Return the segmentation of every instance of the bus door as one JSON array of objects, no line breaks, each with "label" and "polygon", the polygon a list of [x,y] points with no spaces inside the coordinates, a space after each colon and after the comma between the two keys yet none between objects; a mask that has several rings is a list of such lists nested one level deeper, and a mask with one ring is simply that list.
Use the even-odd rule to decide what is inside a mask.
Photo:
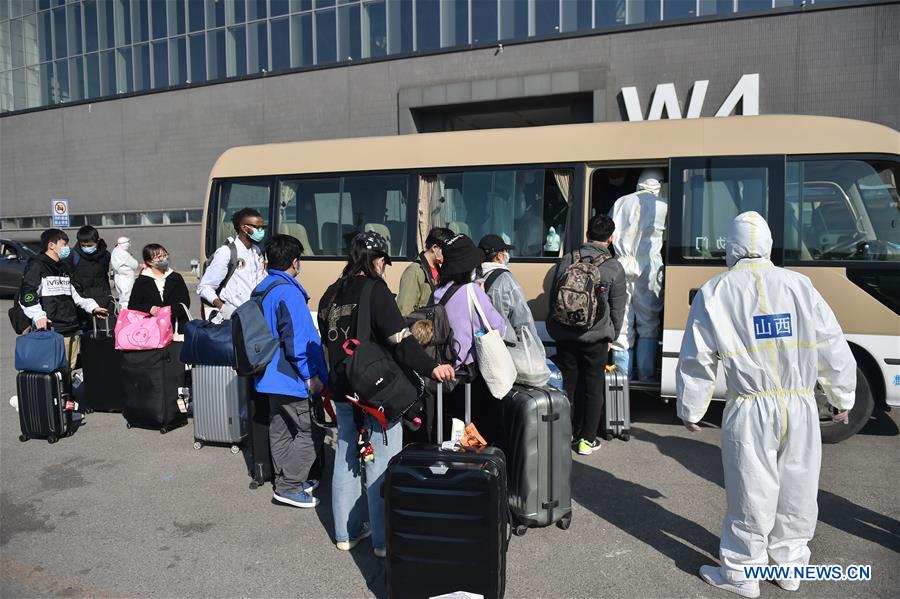
[{"label": "bus door", "polygon": [[[785,156],[770,156],[744,156],[673,158],[670,162],[668,253],[665,270],[662,379],[661,394],[666,397],[675,396],[675,370],[690,306],[696,293],[705,282],[724,271],[726,238],[731,222],[739,213],[756,210],[769,223],[773,237],[772,261],[777,265],[783,264],[783,205]],[[715,398],[725,398],[724,378],[720,368]]]}]

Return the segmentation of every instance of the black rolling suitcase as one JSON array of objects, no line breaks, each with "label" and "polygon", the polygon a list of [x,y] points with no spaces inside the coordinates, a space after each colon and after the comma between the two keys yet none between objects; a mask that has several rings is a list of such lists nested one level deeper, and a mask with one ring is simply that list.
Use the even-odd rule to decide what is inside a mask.
[{"label": "black rolling suitcase", "polygon": [[608,440],[617,437],[624,441],[629,441],[631,424],[630,417],[630,399],[628,378],[622,371],[608,366],[605,375],[605,407],[601,433],[604,438]]},{"label": "black rolling suitcase", "polygon": [[504,437],[501,446],[506,456],[509,501],[514,521],[514,534],[523,535],[528,528],[547,526],[554,523],[563,530],[568,529],[572,516],[571,487],[571,423],[569,400],[563,392],[549,386],[538,388],[515,385],[511,393],[502,401]]},{"label": "black rolling suitcase", "polygon": [[136,426],[159,429],[162,434],[187,424],[187,417],[178,407],[178,388],[182,386],[185,376],[184,366],[179,359],[180,344],[173,343],[164,349],[122,352],[123,396],[123,415],[129,428]]},{"label": "black rolling suitcase", "polygon": [[[504,596],[506,572],[506,553],[509,537],[508,507],[505,458],[502,450],[495,447],[457,452],[441,450],[433,444],[413,444],[406,447],[391,460],[385,475],[384,487],[387,548],[386,570],[387,592],[391,599],[422,598],[462,591],[479,594],[488,599],[498,599]],[[438,431],[442,430],[442,403],[443,388],[438,386]],[[471,412],[467,401],[466,421]]]},{"label": "black rolling suitcase", "polygon": [[19,438],[22,442],[35,438],[45,439],[50,443],[55,443],[58,439],[67,435],[70,430],[70,416],[65,408],[68,397],[68,375],[61,370],[50,373],[28,372],[18,372],[16,379],[19,417],[21,433]]},{"label": "black rolling suitcase", "polygon": [[257,488],[274,479],[274,470],[271,459],[269,440],[269,428],[270,410],[268,396],[256,392],[250,379],[249,383],[249,391],[248,414],[249,420],[247,446],[250,452],[249,459],[250,489]]},{"label": "black rolling suitcase", "polygon": [[114,330],[110,328],[109,317],[103,319],[104,325],[99,328],[96,316],[92,321],[92,330],[81,334],[81,363],[83,374],[84,395],[81,402],[89,411],[122,412],[123,381],[122,377],[123,353],[115,350]]}]

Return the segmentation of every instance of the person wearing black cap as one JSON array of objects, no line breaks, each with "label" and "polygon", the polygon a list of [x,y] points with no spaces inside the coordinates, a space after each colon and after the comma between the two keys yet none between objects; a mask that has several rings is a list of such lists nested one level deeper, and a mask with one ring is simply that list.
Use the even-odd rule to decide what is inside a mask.
[{"label": "person wearing black cap", "polygon": [[485,260],[479,268],[479,280],[496,310],[503,316],[507,324],[507,329],[504,338],[508,343],[511,355],[518,371],[517,382],[534,386],[543,386],[549,380],[550,372],[546,365],[546,354],[538,333],[523,290],[513,274],[509,270],[507,266],[510,260],[510,250],[516,249],[497,234],[488,234],[481,239],[478,246],[485,253]]},{"label": "person wearing black cap", "polygon": [[[452,293],[445,305],[448,320],[452,330],[458,356],[455,366],[463,366],[475,363],[477,358],[474,348],[474,331],[484,327],[481,322],[473,322],[470,317],[467,286],[471,288],[492,329],[498,330],[501,335],[506,336],[506,321],[494,307],[481,286],[475,282],[477,269],[484,259],[484,253],[467,235],[459,234],[444,243],[443,252],[444,262],[439,274],[439,285],[434,294],[435,302],[440,302],[445,294]],[[482,378],[476,376],[472,383],[472,415],[478,429],[488,441],[499,438],[499,402],[492,398]],[[445,412],[460,419],[463,415],[463,386],[458,386],[445,402]]]},{"label": "person wearing black cap", "polygon": [[[371,433],[373,458],[366,463],[367,506],[363,503],[358,445],[358,429],[352,404],[346,400],[350,386],[334,368],[347,356],[342,346],[347,340],[359,338],[356,328],[357,309],[367,280],[376,280],[371,292],[369,312],[371,320],[370,339],[394,349],[394,356],[398,363],[434,380],[445,381],[455,378],[452,365],[440,365],[428,355],[411,334],[383,277],[387,266],[391,264],[386,240],[376,232],[359,233],[352,239],[347,263],[339,279],[326,290],[318,306],[319,328],[326,346],[329,365],[329,391],[335,403],[338,425],[332,485],[332,508],[334,516],[336,545],[339,550],[349,551],[370,534],[376,557],[385,557],[384,506],[381,489],[388,461],[402,449],[402,426],[398,422],[391,422],[386,430],[369,414],[362,415],[362,426]],[[370,527],[365,527],[366,513]]]}]

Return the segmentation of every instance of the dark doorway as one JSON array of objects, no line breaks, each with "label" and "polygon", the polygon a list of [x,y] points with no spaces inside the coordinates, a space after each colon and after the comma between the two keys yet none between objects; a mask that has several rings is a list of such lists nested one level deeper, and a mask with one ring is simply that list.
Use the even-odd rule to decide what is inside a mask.
[{"label": "dark doorway", "polygon": [[423,133],[432,132],[521,127],[593,122],[593,99],[590,93],[566,94],[476,103],[450,105],[415,109],[411,111],[418,132]]}]

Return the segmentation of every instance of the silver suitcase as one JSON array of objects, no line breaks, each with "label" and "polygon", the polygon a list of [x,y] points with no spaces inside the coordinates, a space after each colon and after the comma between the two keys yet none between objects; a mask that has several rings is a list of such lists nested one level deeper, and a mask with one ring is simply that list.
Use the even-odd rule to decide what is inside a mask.
[{"label": "silver suitcase", "polygon": [[605,407],[602,434],[608,440],[615,436],[625,441],[629,441],[631,424],[630,417],[630,402],[628,377],[621,371],[617,369],[607,370],[605,376]]},{"label": "silver suitcase", "polygon": [[231,444],[231,451],[235,454],[240,451],[239,444],[244,441],[248,433],[248,398],[247,385],[251,384],[249,379],[239,377],[231,366],[195,365],[192,369],[192,390],[195,449],[199,449],[206,443]]}]

